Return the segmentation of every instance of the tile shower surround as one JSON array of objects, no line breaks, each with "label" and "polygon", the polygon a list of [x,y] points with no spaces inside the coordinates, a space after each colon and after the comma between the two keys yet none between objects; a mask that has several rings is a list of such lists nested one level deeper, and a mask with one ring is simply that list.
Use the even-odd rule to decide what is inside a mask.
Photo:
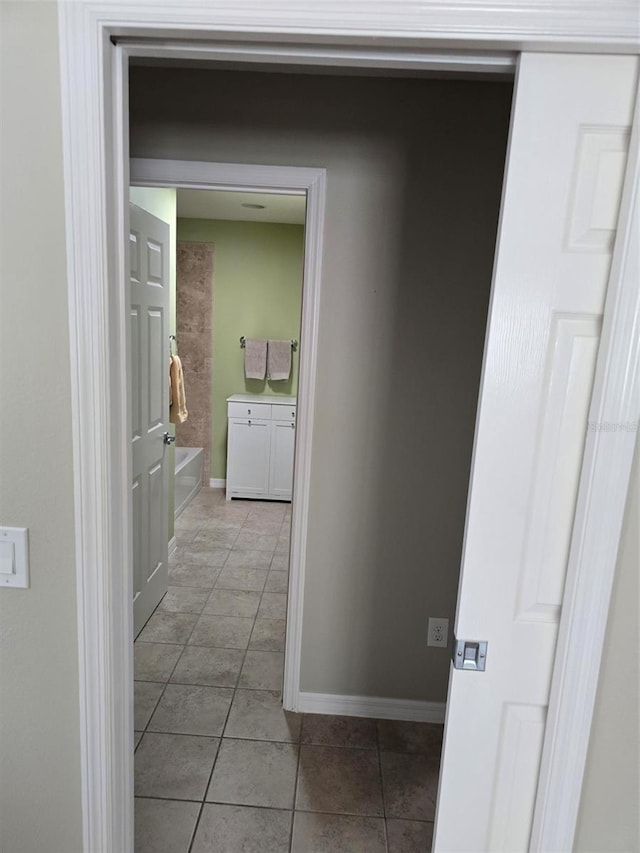
[{"label": "tile shower surround", "polygon": [[213,293],[214,245],[209,243],[177,241],[176,290],[176,329],[178,352],[183,364],[187,405],[189,416],[185,423],[176,425],[177,445],[187,447],[203,447],[203,484],[208,485],[210,473],[211,431],[211,386],[212,362]]},{"label": "tile shower surround", "polygon": [[169,590],[135,643],[135,722],[136,732],[135,781],[136,853],[290,853],[341,853],[423,853],[430,850],[443,726],[284,712],[281,706],[290,521],[290,505],[249,501],[225,502],[223,492],[204,488],[177,521],[178,548],[171,561]]}]

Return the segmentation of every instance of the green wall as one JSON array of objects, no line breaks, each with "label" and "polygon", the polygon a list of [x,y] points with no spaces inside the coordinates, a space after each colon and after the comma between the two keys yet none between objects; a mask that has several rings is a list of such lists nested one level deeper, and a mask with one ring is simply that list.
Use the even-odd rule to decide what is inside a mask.
[{"label": "green wall", "polygon": [[226,478],[226,443],[227,439],[226,398],[236,393],[296,395],[297,391],[299,352],[293,354],[291,379],[287,382],[245,380],[243,354],[239,344],[240,336],[279,339],[300,338],[300,327],[304,250],[304,229],[302,225],[189,219],[178,219],[178,240],[214,243],[213,328],[211,477]]}]

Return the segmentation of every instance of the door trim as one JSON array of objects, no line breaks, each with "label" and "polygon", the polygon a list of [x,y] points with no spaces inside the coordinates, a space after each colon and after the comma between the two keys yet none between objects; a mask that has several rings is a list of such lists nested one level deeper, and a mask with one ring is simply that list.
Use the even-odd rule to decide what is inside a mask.
[{"label": "door trim", "polygon": [[537,852],[572,850],[578,814],[611,596],[627,494],[622,484],[629,481],[640,416],[640,303],[638,283],[640,274],[640,95],[638,90],[623,193],[611,267],[582,468],[551,688],[530,849]]},{"label": "door trim", "polygon": [[[576,0],[569,17],[562,6],[550,7],[546,0],[462,3],[446,0],[425,4],[364,2],[351,12],[338,0],[321,6],[284,0],[267,0],[258,7],[249,0],[234,3],[162,0],[152,4],[139,0],[120,6],[104,0],[79,0],[58,5],[59,23],[71,363],[79,668],[81,777],[84,851],[117,850],[130,853],[133,843],[133,749],[130,696],[123,687],[133,679],[132,623],[129,586],[111,567],[128,563],[129,525],[125,508],[117,502],[126,485],[127,412],[122,406],[122,388],[126,387],[126,290],[112,283],[123,281],[126,267],[124,187],[128,187],[127,53],[117,38],[156,38],[166,43],[178,35],[186,42],[237,39],[243,32],[254,42],[281,44],[283,61],[298,62],[301,50],[313,67],[313,45],[322,42],[354,46],[373,39],[392,48],[379,62],[384,69],[405,58],[405,47],[417,48],[420,56],[429,50],[537,50],[635,53],[637,49],[633,4],[618,0],[604,10],[590,0]],[[600,519],[587,537],[594,556],[588,560],[576,534],[566,583],[570,604],[564,611],[547,728],[547,743],[570,712],[576,716],[573,763],[543,763],[534,823],[537,838],[546,837],[547,849],[562,849],[560,839],[573,838],[577,810],[568,808],[551,826],[549,809],[541,813],[551,783],[579,801],[615,562],[636,434],[590,436],[579,498],[580,525],[584,527],[585,509],[596,503],[606,509],[607,531]],[[638,168],[628,168],[608,297],[591,412],[599,417],[637,419],[640,376],[630,367],[640,348],[640,294],[635,287],[632,225],[640,202],[633,187]],[[585,652],[581,632],[589,624],[592,631],[591,677],[582,679],[577,690],[558,674]],[[590,590],[599,577],[602,596],[599,610],[587,615]]]},{"label": "door trim", "polygon": [[238,191],[269,191],[283,193],[307,193],[305,226],[304,266],[298,396],[297,401],[295,455],[292,510],[290,572],[285,657],[283,703],[286,710],[299,711],[299,704],[306,545],[308,524],[316,376],[323,237],[326,188],[326,170],[321,168],[290,167],[133,158],[130,162],[130,181],[131,185]]}]

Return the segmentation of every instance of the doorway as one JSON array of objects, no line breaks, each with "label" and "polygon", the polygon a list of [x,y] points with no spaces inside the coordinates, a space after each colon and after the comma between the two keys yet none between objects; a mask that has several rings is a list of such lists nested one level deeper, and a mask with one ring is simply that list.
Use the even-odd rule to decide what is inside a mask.
[{"label": "doorway", "polygon": [[[568,68],[571,66],[575,66],[579,64],[579,60],[574,60],[569,57],[565,56],[557,58],[555,57],[549,57],[535,56],[531,54],[524,54],[522,58],[523,63],[526,65],[527,71],[527,75],[523,76],[521,73],[521,79],[525,79],[531,81],[538,81],[543,74],[544,68],[546,65],[546,69],[549,70],[552,75],[554,74],[554,68],[557,68],[558,65]],[[123,824],[119,824],[114,831],[121,832],[122,826],[126,831],[127,815],[127,809],[125,805],[123,810],[121,803],[121,807],[113,817],[115,821],[119,821],[121,816],[125,823]],[[91,126],[91,122],[89,119],[88,121],[83,124],[81,128],[79,128],[76,135],[81,146],[86,142],[85,137],[85,123],[87,127]],[[606,356],[607,363],[610,358],[614,360],[615,353],[612,353],[612,348],[611,341],[609,337],[607,337]],[[93,636],[94,631],[93,633],[90,629],[90,624],[86,622],[86,618],[81,625],[82,632],[82,636],[85,637],[88,629],[89,636]],[[526,156],[523,157],[522,155],[527,153],[523,150],[527,147],[520,144],[521,140],[518,145],[514,150],[519,153],[521,160],[524,159],[526,164]],[[592,447],[593,453],[590,455],[588,460],[590,465],[593,459],[599,458],[603,455],[597,453],[597,446],[594,451]],[[603,65],[608,67],[607,64],[608,60],[604,58],[597,58],[593,64],[594,65]],[[96,772],[98,768],[93,760],[93,756],[90,754],[88,757],[89,764]],[[101,253],[100,257],[107,254],[106,247],[101,244],[99,239],[96,245],[99,243],[99,248]],[[513,219],[517,219],[520,217],[513,217],[513,210],[508,206],[509,216],[506,222],[510,223]],[[102,434],[100,430],[98,425],[94,423],[91,417],[89,419],[92,425],[92,429],[98,433],[98,434]],[[76,249],[76,254],[80,256],[81,260],[86,260],[86,251],[83,255],[82,251],[78,251],[78,247],[77,245],[73,247]],[[565,175],[567,172],[567,163],[565,162],[562,164],[558,164],[562,170]],[[82,410],[89,408],[86,404],[86,400],[85,400],[83,395],[81,395],[81,402],[83,403]],[[94,687],[100,686],[98,684],[90,684],[88,688],[89,692],[93,691]],[[620,275],[620,271],[619,267],[616,271],[615,281],[618,282]],[[548,123],[543,120],[539,126],[542,128],[543,132]],[[601,395],[602,389],[601,385],[598,385],[598,399],[601,399]],[[120,539],[117,534],[115,537],[115,546],[118,547],[119,545]],[[625,122],[627,116],[621,116],[619,121]],[[103,821],[99,820],[96,826],[100,827],[103,825]],[[103,186],[97,179],[98,175],[96,173],[96,185]],[[101,103],[102,94],[95,95]],[[115,594],[119,599],[119,591],[116,587]],[[117,440],[114,440],[114,447],[119,446]],[[626,219],[628,219],[628,205],[626,209]],[[97,190],[94,189],[92,197],[96,195]],[[96,746],[101,748],[103,753],[104,751],[100,744],[96,744]],[[118,491],[119,485],[118,486],[119,480],[116,484],[116,491]],[[77,289],[72,288],[72,293],[76,293]],[[92,518],[96,518],[96,514],[94,510]],[[83,553],[87,552],[88,545],[83,551]],[[93,749],[93,745],[90,741],[89,746]],[[583,519],[581,514],[580,523],[582,524]],[[529,248],[529,244],[525,243],[525,247]],[[618,363],[620,362],[620,358],[616,356]],[[96,206],[99,199],[95,198]],[[100,517],[96,520],[102,523]],[[114,672],[112,674],[114,677],[118,674]],[[108,634],[112,630],[110,625]],[[92,819],[91,824],[92,828],[94,824]],[[116,743],[121,742],[116,738]],[[68,34],[68,38],[71,39],[71,35]],[[588,64],[587,60],[584,60],[584,63]],[[94,814],[90,808],[90,814]],[[567,826],[570,822],[570,819],[568,822],[566,820]],[[623,293],[627,291],[623,288]],[[113,317],[109,322],[113,322]],[[577,776],[575,781],[579,781]],[[117,730],[118,725],[114,726]],[[90,432],[88,427],[86,431]],[[597,663],[595,669],[597,672]],[[89,412],[89,416],[93,413]],[[86,606],[83,610],[87,610]],[[81,350],[84,351],[84,350],[81,346]],[[557,70],[556,72],[556,78],[557,76]],[[74,203],[75,201],[75,195],[74,197]],[[118,406],[120,403],[118,400]],[[84,436],[84,431],[82,431],[82,432]],[[99,464],[97,468],[100,468]],[[100,528],[102,529],[103,524]],[[85,60],[88,62],[90,60]],[[93,300],[95,303],[95,298]],[[555,60],[558,59],[558,62]],[[117,587],[117,584],[114,585]],[[571,646],[571,642],[569,645]],[[575,784],[573,787],[575,788]]]},{"label": "doorway", "polygon": [[[433,819],[451,637],[447,630],[444,647],[427,646],[426,627],[429,615],[453,620],[471,451],[510,105],[509,84],[476,89],[469,83],[398,81],[394,87],[356,78],[351,82],[350,116],[343,105],[334,137],[325,143],[331,157],[345,152],[337,173],[347,195],[325,227],[334,244],[330,259],[334,283],[326,330],[332,342],[342,342],[343,350],[325,378],[324,430],[313,438],[323,444],[328,468],[335,473],[334,450],[348,444],[348,471],[340,471],[316,515],[340,535],[314,545],[323,561],[324,590],[315,577],[304,595],[316,599],[304,615],[307,623],[320,615],[321,640],[316,647],[317,660],[330,678],[337,661],[344,684],[308,684],[285,699],[285,709],[343,716],[355,714],[371,723],[381,717],[431,729],[429,755],[416,746],[416,758],[403,749],[399,740],[381,756],[388,774],[392,764],[398,776],[413,767],[424,801],[408,817],[424,835]],[[465,121],[473,110],[501,118],[500,134],[490,122],[480,149],[491,167],[485,171],[465,160],[464,122],[450,104],[452,97],[464,106]],[[412,117],[426,87],[430,109],[447,130],[422,138]],[[163,168],[170,175],[170,151],[143,164],[147,182]],[[462,242],[473,234],[469,253],[458,252],[450,224],[455,219]],[[356,647],[344,614],[361,613]],[[243,91],[232,96],[243,104],[261,78],[252,74]],[[432,534],[424,537],[424,495],[435,495],[428,507]],[[142,118],[153,115],[153,104],[145,91]],[[332,109],[341,107],[335,80],[328,83],[333,92]],[[443,379],[443,366],[456,373],[453,388]],[[308,489],[323,481],[322,470],[308,477]],[[269,160],[276,145],[267,153],[253,152],[253,162]],[[284,82],[267,75],[280,94],[286,91]],[[132,120],[132,139],[147,132]],[[354,376],[350,389],[344,388],[344,371]],[[232,74],[215,90],[228,92]],[[359,601],[352,597],[358,584],[365,594]],[[142,165],[133,159],[133,174],[139,176]],[[427,216],[429,239],[425,241],[422,223]],[[352,145],[345,144],[343,125],[347,128]],[[399,91],[409,102],[398,107]],[[274,126],[283,119],[275,113],[270,117]],[[439,497],[427,486],[437,481]],[[310,84],[320,93],[322,84],[312,79]],[[134,81],[131,105],[138,103]],[[301,543],[301,553],[307,553],[308,538]],[[148,129],[156,141],[163,132]],[[388,114],[374,118],[384,105]],[[326,638],[334,643],[327,656]]]}]

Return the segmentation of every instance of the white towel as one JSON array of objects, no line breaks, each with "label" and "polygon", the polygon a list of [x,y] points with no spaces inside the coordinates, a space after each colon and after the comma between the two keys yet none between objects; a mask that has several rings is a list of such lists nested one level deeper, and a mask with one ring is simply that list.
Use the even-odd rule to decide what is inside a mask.
[{"label": "white towel", "polygon": [[289,379],[291,372],[291,355],[292,349],[290,340],[268,340],[268,378],[272,381],[281,381]]},{"label": "white towel", "polygon": [[252,379],[264,380],[266,375],[267,353],[267,344],[266,340],[252,339],[245,339],[245,378]]}]

